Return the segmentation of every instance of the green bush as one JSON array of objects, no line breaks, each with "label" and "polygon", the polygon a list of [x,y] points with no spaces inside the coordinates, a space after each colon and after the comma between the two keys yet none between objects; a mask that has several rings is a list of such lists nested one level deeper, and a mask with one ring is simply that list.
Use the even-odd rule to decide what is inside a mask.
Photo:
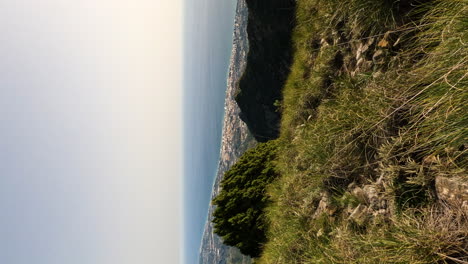
[{"label": "green bush", "polygon": [[274,162],[278,144],[274,141],[270,141],[266,143],[260,143],[254,148],[246,152],[232,168],[226,172],[221,183],[222,189],[217,197],[212,201],[216,208],[213,214],[214,220],[215,233],[222,237],[225,244],[239,248],[242,253],[254,257],[260,256],[262,244],[266,241],[266,219],[264,213],[264,209],[269,202],[269,198],[266,194],[266,187],[278,174]]}]

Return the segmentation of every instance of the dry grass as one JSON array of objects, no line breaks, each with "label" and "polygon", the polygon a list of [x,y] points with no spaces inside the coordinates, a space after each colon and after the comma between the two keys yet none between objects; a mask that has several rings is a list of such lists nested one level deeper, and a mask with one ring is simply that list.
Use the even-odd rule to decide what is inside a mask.
[{"label": "dry grass", "polygon": [[[404,16],[397,12],[396,1],[345,0],[341,1],[298,0],[297,27],[294,33],[295,56],[290,75],[284,89],[282,106],[281,153],[278,163],[282,175],[269,189],[274,202],[267,211],[270,220],[269,239],[262,256],[255,263],[467,263],[467,215],[454,208],[439,206],[433,192],[435,176],[455,176],[467,180],[468,96],[467,82],[468,62],[468,0],[443,0],[420,3],[413,1],[415,8]],[[354,206],[355,200],[344,198],[349,183],[367,184],[380,181],[390,204],[391,214],[383,219],[375,219],[364,226],[357,226],[349,221],[345,213],[347,206]],[[369,41],[374,38],[373,52],[379,49],[377,44],[386,38],[392,48],[381,48],[385,53],[384,62],[365,69],[357,70],[353,58],[358,45]],[[323,192],[330,193],[337,206],[336,212],[316,218],[312,217]]]}]

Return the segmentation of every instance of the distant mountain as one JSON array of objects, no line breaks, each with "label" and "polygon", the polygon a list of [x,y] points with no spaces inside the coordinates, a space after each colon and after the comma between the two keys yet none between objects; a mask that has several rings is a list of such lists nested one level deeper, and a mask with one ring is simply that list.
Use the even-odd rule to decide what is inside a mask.
[{"label": "distant mountain", "polygon": [[[218,195],[220,188],[220,183],[225,171],[229,169],[247,149],[255,145],[256,141],[250,133],[246,125],[239,117],[240,110],[234,99],[237,91],[237,84],[245,68],[248,49],[247,32],[247,26],[248,12],[245,0],[238,0],[233,37],[233,46],[228,77],[228,85],[226,93],[225,106],[225,114],[223,127],[221,148],[217,174],[213,188],[212,198]],[[213,233],[212,214],[214,210],[213,205],[210,205],[200,250],[199,260],[199,264],[251,264],[250,258],[241,254],[237,248],[227,246],[222,243],[222,239]]]}]

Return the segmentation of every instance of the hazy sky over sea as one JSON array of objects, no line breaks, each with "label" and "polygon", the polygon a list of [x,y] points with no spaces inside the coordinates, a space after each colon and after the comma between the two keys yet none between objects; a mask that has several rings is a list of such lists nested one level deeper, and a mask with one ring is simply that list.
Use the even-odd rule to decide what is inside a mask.
[{"label": "hazy sky over sea", "polygon": [[182,0],[161,1],[145,0],[0,0],[0,263],[11,264],[116,264],[179,263],[180,255],[182,148]]},{"label": "hazy sky over sea", "polygon": [[198,263],[198,255],[203,231],[207,216],[207,212],[210,201],[212,187],[216,173],[219,158],[225,94],[227,83],[227,76],[231,52],[235,10],[237,2],[236,0],[186,0],[184,7],[184,111],[184,220],[184,247],[185,257],[184,264],[193,264]]}]

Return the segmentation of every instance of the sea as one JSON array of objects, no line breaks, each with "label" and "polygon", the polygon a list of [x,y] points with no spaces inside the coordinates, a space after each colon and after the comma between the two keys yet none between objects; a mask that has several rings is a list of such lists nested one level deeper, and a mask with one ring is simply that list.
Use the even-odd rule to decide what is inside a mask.
[{"label": "sea", "polygon": [[217,171],[220,150],[228,72],[233,41],[234,20],[237,0],[186,0],[184,7],[184,51],[183,110],[184,144],[183,215],[183,264],[198,264],[198,256],[201,242],[210,202],[212,189]]}]

